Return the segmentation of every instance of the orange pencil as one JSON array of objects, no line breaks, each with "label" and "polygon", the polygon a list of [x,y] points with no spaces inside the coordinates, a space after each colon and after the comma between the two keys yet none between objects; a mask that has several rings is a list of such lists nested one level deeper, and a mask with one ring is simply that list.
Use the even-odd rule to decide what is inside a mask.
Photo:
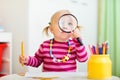
[{"label": "orange pencil", "polygon": [[98,44],[96,47],[96,54],[99,55],[99,53]]},{"label": "orange pencil", "polygon": [[105,42],[104,44],[103,42],[103,55],[105,55],[105,54],[106,50],[105,52],[106,46]]}]

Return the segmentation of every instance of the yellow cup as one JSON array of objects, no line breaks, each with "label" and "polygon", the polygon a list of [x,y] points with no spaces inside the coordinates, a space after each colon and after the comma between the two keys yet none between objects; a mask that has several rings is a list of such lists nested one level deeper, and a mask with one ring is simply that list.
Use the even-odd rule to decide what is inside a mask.
[{"label": "yellow cup", "polygon": [[95,79],[102,79],[111,78],[112,76],[112,63],[110,59],[109,55],[91,55],[88,61],[88,78]]}]

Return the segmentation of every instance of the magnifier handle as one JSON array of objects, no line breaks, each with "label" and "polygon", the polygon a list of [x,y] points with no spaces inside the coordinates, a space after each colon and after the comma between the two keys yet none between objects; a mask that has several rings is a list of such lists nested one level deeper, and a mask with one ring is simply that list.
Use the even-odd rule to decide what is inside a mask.
[{"label": "magnifier handle", "polygon": [[75,39],[77,39],[77,41],[81,44],[79,45],[83,45],[83,44],[80,38],[79,37]]}]

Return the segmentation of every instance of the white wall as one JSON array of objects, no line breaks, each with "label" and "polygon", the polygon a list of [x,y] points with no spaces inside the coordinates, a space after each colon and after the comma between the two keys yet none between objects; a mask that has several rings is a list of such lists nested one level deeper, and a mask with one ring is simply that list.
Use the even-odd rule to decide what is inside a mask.
[{"label": "white wall", "polygon": [[[81,34],[84,42],[86,46],[87,49],[89,43],[90,44],[96,44],[97,34],[97,0],[42,0],[44,1],[36,0],[30,0],[29,5],[29,35],[30,33],[29,40],[29,54],[31,55],[35,54],[34,53],[38,48],[40,44],[41,43],[45,40],[50,38],[52,37],[45,37],[42,33],[43,28],[47,26],[50,20],[50,18],[54,12],[56,12],[58,10],[63,9],[67,9],[71,11],[78,19],[79,23],[79,25],[83,26]],[[79,66],[78,69],[80,71],[86,71],[87,69],[87,64],[85,63],[79,63],[78,66]],[[89,53],[89,50],[88,51]],[[31,68],[30,69],[31,71]]]},{"label": "white wall", "polygon": [[3,25],[5,29],[6,32],[12,32],[12,37],[13,35],[12,42],[13,43],[12,46],[13,44],[12,49],[12,66],[13,64],[12,70],[13,68],[12,72],[14,73],[18,73],[26,70],[24,69],[26,68],[21,67],[20,63],[19,65],[18,56],[20,55],[21,51],[20,47],[21,41],[22,40],[26,41],[25,42],[25,51],[26,55],[28,53],[27,51],[28,35],[28,1],[26,0],[0,0],[0,17],[1,21],[0,25]]}]

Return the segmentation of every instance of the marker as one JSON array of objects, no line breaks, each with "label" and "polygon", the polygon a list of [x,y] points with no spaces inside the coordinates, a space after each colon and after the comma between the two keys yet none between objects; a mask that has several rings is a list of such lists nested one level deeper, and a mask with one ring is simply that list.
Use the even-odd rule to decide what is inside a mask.
[{"label": "marker", "polygon": [[92,49],[94,54],[96,54],[96,49],[94,45],[93,44]]},{"label": "marker", "polygon": [[[21,45],[21,56],[24,56],[24,42],[22,40]],[[21,65],[24,66],[24,64]]]},{"label": "marker", "polygon": [[98,45],[99,53],[100,54],[102,54],[102,45],[100,44]]}]

